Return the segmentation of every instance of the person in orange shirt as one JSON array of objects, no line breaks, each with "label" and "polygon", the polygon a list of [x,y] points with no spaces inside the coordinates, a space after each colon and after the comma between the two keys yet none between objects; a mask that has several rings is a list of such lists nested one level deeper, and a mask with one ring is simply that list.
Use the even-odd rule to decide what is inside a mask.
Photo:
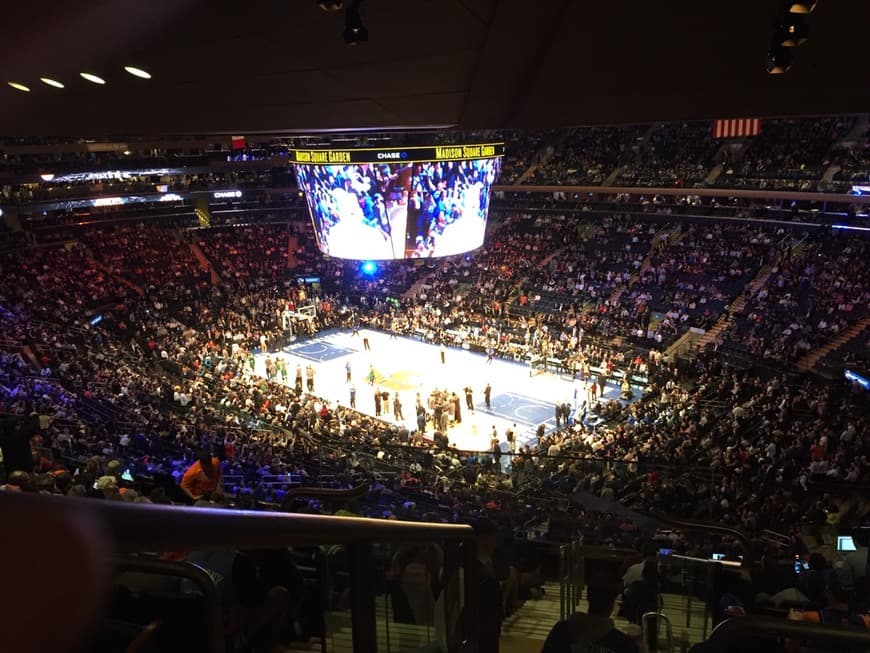
[{"label": "person in orange shirt", "polygon": [[[827,606],[820,610],[791,610],[788,615],[789,620],[826,624],[866,630],[870,631],[870,614],[864,614],[854,610],[850,607],[850,603],[854,597],[854,587],[853,580],[845,569],[839,568],[834,568],[829,575],[826,584],[826,594]],[[785,639],[785,650],[789,653],[795,653],[801,649],[801,641],[793,639]]]},{"label": "person in orange shirt", "polygon": [[181,481],[181,489],[194,501],[205,498],[219,489],[222,475],[218,459],[212,455],[208,449],[204,449],[200,452],[198,460],[185,471]]}]

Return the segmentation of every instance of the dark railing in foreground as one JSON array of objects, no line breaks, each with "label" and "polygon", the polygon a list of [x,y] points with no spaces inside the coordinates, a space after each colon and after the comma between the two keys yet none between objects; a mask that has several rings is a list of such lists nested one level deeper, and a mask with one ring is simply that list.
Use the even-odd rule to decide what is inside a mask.
[{"label": "dark railing in foreground", "polygon": [[685,532],[692,532],[715,533],[732,537],[740,542],[743,546],[743,558],[741,566],[747,568],[752,564],[751,558],[753,550],[751,546],[751,540],[749,535],[738,529],[708,522],[704,522],[675,518],[653,510],[651,514],[653,518],[661,524],[678,529]]},{"label": "dark railing in foreground", "polygon": [[734,642],[751,641],[755,643],[761,638],[777,639],[783,637],[800,641],[823,644],[826,649],[832,648],[836,650],[870,650],[870,631],[831,625],[787,620],[779,618],[756,616],[746,616],[723,621],[712,631],[707,641],[710,653],[725,653],[730,650],[734,650]]},{"label": "dark railing in foreground", "polygon": [[[350,599],[353,651],[378,651],[374,586],[373,542],[442,542],[448,550],[444,558],[455,563],[449,573],[456,574],[460,565],[464,570],[464,609],[458,625],[459,632],[447,633],[451,651],[467,646],[469,650],[476,650],[477,631],[478,583],[473,529],[467,525],[404,522],[359,518],[139,504],[25,494],[0,493],[0,514],[25,515],[34,522],[53,523],[61,515],[68,520],[93,524],[93,538],[107,537],[107,545],[117,553],[128,553],[191,550],[261,549],[328,544],[346,545],[350,570]],[[164,570],[160,561],[142,562],[125,558],[115,558],[115,567],[122,569],[159,572],[167,575],[188,577],[202,587],[208,575],[194,565],[174,563]],[[216,632],[222,622],[220,614],[213,614],[217,604],[213,585],[203,591],[209,611],[209,651],[224,653],[222,632]]]}]

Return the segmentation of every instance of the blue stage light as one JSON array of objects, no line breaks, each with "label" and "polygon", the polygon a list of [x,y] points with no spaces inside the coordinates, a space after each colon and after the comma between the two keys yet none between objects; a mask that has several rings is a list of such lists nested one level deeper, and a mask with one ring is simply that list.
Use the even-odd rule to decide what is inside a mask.
[{"label": "blue stage light", "polygon": [[375,274],[377,272],[378,268],[377,264],[373,261],[366,261],[361,264],[361,269],[363,273],[370,276]]}]

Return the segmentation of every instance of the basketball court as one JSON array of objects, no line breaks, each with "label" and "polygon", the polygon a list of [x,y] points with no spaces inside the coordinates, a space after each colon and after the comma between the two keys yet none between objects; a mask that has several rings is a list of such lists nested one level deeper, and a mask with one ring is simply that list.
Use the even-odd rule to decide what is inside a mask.
[{"label": "basketball court", "polygon": [[[415,403],[418,392],[425,403],[433,388],[456,393],[460,399],[462,421],[449,429],[448,437],[459,449],[477,451],[488,450],[491,433],[494,425],[505,449],[505,431],[515,424],[519,445],[534,441],[538,425],[544,424],[548,432],[555,427],[555,403],[567,403],[573,408],[576,394],[579,404],[586,398],[585,385],[553,373],[536,373],[533,377],[527,364],[496,359],[487,364],[485,355],[454,348],[446,348],[445,363],[441,362],[440,347],[407,337],[391,337],[385,333],[363,329],[356,335],[348,330],[333,330],[288,346],[280,355],[288,362],[289,384],[293,385],[296,365],[311,365],[315,371],[315,395],[349,407],[351,386],[356,389],[356,410],[375,416],[374,393],[379,389],[399,394],[404,416],[401,423],[410,430],[416,429]],[[611,382],[605,388],[604,399],[619,399],[619,387]],[[255,373],[265,376],[265,354],[256,354]],[[474,412],[467,410],[464,389],[467,385],[473,389]],[[490,407],[485,406],[484,390],[488,383],[491,387]],[[394,424],[399,424],[391,413],[380,417]],[[350,364],[352,381],[346,382],[346,364]],[[374,372],[374,384],[367,380],[371,368]],[[364,339],[369,341],[371,350],[364,350]],[[431,424],[427,436],[432,435]]]}]

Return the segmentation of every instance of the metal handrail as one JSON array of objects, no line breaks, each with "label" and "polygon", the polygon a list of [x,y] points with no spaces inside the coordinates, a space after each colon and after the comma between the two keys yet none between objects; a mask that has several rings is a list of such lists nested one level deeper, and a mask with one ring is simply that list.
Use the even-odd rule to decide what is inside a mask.
[{"label": "metal handrail", "polygon": [[329,498],[337,500],[344,500],[348,501],[365,495],[369,489],[369,482],[363,482],[352,488],[343,489],[325,488],[310,486],[303,486],[291,488],[287,494],[288,498],[312,497],[313,498]]},{"label": "metal handrail", "polygon": [[665,627],[665,636],[666,644],[664,650],[668,653],[673,652],[673,633],[671,621],[665,614],[660,611],[646,612],[641,617],[641,621],[643,644],[642,649],[643,653],[648,653],[652,650],[658,650],[658,636],[662,622]]},{"label": "metal handrail", "polygon": [[221,601],[214,581],[210,575],[199,566],[188,562],[180,562],[142,558],[132,558],[124,557],[112,559],[112,566],[122,572],[134,572],[158,575],[171,576],[191,581],[202,595],[205,603],[208,631],[209,650],[213,653],[223,653],[225,649],[225,641],[223,635],[223,623]]},{"label": "metal handrail", "polygon": [[478,592],[477,551],[472,527],[465,525],[405,522],[329,516],[227,510],[113,502],[39,495],[0,493],[0,514],[7,510],[23,510],[36,522],[48,514],[78,510],[82,518],[90,516],[95,524],[109,535],[117,551],[128,552],[178,550],[211,550],[280,548],[290,546],[312,546],[324,544],[346,544],[350,567],[350,589],[353,651],[377,651],[377,640],[372,549],[372,541],[439,541],[461,544],[461,557],[464,568],[464,608],[461,623],[462,639],[475,650],[478,633]]},{"label": "metal handrail", "polygon": [[739,529],[723,526],[719,524],[689,520],[677,519],[655,511],[651,511],[651,516],[658,521],[668,526],[686,531],[692,531],[709,533],[712,532],[728,535],[740,541],[744,549],[743,561],[741,566],[748,567],[751,563],[752,548],[749,535]]},{"label": "metal handrail", "polygon": [[66,497],[0,493],[0,510],[14,502],[22,503],[36,515],[47,509],[63,510],[72,507],[89,512],[102,521],[119,549],[129,551],[190,550],[225,550],[229,548],[268,548],[322,544],[345,544],[375,540],[414,541],[449,540],[465,540],[474,538],[472,527],[464,525],[406,522],[347,517],[262,512],[115,502],[103,502]]},{"label": "metal handrail", "polygon": [[865,649],[870,648],[870,633],[865,629],[856,629],[845,627],[753,615],[725,620],[712,631],[707,641],[711,651],[725,653],[733,642],[751,638],[756,641],[760,637],[778,638],[783,637],[804,641],[824,642],[826,646]]},{"label": "metal handrail", "polygon": [[[724,196],[736,198],[757,199],[806,200],[816,202],[870,203],[870,197],[811,191],[778,191],[726,188],[694,188],[690,189],[673,187],[618,187],[579,185],[513,185],[493,185],[492,192],[511,192],[547,194],[556,193],[569,193],[607,195],[637,195],[650,196],[655,195],[678,196],[692,195],[703,197],[720,197]],[[745,222],[756,223],[769,221],[759,218],[740,218]],[[801,227],[817,226],[817,223],[795,223]],[[782,224],[789,224],[783,220]]]}]

